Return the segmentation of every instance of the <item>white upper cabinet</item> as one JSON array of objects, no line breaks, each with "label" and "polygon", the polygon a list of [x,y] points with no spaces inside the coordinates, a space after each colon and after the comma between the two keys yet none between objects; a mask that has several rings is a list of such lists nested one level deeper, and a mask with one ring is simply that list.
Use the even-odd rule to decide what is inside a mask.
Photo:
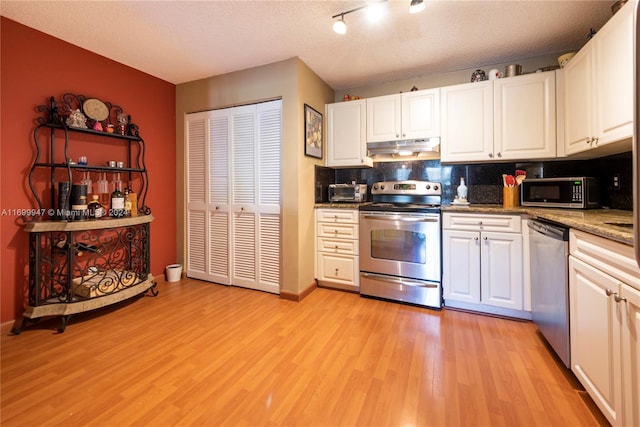
[{"label": "white upper cabinet", "polygon": [[543,159],[556,157],[557,134],[556,107],[556,85],[555,72],[545,72],[488,81],[470,83],[442,88],[441,116],[442,121],[441,162],[464,162]]},{"label": "white upper cabinet", "polygon": [[[565,124],[565,150],[568,155],[599,149],[602,155],[630,150],[633,127],[633,14],[633,5],[631,1],[618,11],[600,30],[594,37],[564,68],[565,78],[564,92]],[[619,141],[628,141],[624,144],[608,145]]]},{"label": "white upper cabinet", "polygon": [[372,160],[366,156],[366,104],[365,100],[356,100],[352,101],[331,104],[327,104],[326,108],[327,122],[327,161],[326,165],[329,167],[353,167],[372,166]]},{"label": "white upper cabinet", "polygon": [[556,158],[557,135],[556,128],[556,77],[555,72],[546,72],[530,74],[511,78],[498,79],[494,83],[494,154],[498,159],[509,160]]},{"label": "white upper cabinet", "polygon": [[370,98],[366,99],[367,109],[366,118],[367,142],[377,142],[435,137],[440,137],[440,89],[431,89]]},{"label": "white upper cabinet", "polygon": [[493,80],[445,87],[441,89],[441,162],[482,161],[489,161],[493,156]]}]

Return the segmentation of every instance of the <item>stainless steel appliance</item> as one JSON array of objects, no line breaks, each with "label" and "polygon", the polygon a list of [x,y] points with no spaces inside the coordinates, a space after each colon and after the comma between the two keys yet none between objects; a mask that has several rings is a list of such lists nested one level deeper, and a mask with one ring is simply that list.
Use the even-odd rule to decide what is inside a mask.
[{"label": "stainless steel appliance", "polygon": [[343,183],[345,184],[329,184],[328,197],[330,202],[363,202],[367,200],[367,184],[359,184],[353,183],[349,184]]},{"label": "stainless steel appliance", "polygon": [[570,369],[569,302],[568,263],[569,248],[568,246],[569,230],[558,226],[537,220],[528,220],[529,229],[531,284],[532,319],[548,342],[565,365]]},{"label": "stainless steel appliance", "polygon": [[600,207],[600,193],[599,182],[597,178],[589,177],[567,177],[565,178],[545,178],[527,179],[522,182],[521,186],[521,204],[525,206],[550,207],[584,209],[596,208]]},{"label": "stainless steel appliance", "polygon": [[377,182],[371,188],[372,204],[360,207],[360,291],[362,295],[370,296],[435,308],[442,308],[441,277],[441,221],[440,217],[441,183],[409,180],[401,181]]}]

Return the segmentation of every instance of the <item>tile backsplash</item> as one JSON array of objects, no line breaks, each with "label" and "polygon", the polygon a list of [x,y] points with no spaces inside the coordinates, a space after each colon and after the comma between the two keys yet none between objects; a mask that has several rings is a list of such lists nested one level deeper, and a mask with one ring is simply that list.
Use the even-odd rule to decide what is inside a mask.
[{"label": "tile backsplash", "polygon": [[[366,183],[370,188],[373,182],[410,179],[442,182],[442,204],[448,204],[453,200],[462,176],[468,187],[468,198],[471,203],[485,203],[498,204],[502,203],[502,173],[514,174],[516,168],[526,170],[529,177],[595,176],[600,178],[602,199],[603,206],[615,209],[632,210],[632,153],[628,152],[603,158],[588,160],[560,160],[526,163],[454,164],[441,164],[439,160],[421,160],[415,161],[375,163],[372,168],[333,169],[316,165],[315,174],[316,202],[326,202],[328,198],[328,185],[332,183]],[[620,189],[613,189],[614,175],[619,175]]]}]

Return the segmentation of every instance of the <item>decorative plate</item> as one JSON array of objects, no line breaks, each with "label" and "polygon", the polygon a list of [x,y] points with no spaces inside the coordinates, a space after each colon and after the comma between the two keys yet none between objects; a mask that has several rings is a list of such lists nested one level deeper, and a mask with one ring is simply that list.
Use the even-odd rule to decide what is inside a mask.
[{"label": "decorative plate", "polygon": [[105,103],[104,103],[98,99],[92,98],[94,99],[87,99],[83,104],[83,110],[86,116],[94,120],[98,121],[102,121],[108,118],[109,114],[109,110]]}]

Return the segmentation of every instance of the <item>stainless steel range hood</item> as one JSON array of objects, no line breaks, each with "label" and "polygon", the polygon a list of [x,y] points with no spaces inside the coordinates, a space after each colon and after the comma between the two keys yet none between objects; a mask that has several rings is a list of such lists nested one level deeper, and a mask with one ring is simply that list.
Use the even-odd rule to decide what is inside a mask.
[{"label": "stainless steel range hood", "polygon": [[440,138],[436,137],[431,138],[411,140],[377,142],[367,143],[367,155],[376,162],[409,160],[430,159],[438,159],[440,156]]}]

